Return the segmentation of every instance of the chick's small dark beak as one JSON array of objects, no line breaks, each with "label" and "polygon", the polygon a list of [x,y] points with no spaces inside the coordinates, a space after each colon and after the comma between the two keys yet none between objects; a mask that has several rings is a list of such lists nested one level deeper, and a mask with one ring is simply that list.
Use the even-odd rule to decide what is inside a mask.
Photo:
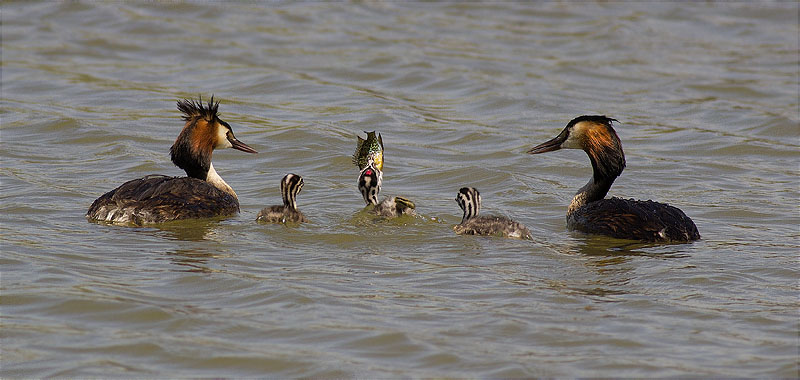
[{"label": "chick's small dark beak", "polygon": [[251,153],[258,153],[258,152],[246,144],[236,139],[232,132],[227,133],[227,139],[231,144],[233,149],[236,149],[244,152]]},{"label": "chick's small dark beak", "polygon": [[526,152],[532,154],[537,154],[542,153],[549,152],[561,149],[561,144],[565,141],[567,137],[567,133],[562,133],[550,140],[538,145],[531,149]]}]

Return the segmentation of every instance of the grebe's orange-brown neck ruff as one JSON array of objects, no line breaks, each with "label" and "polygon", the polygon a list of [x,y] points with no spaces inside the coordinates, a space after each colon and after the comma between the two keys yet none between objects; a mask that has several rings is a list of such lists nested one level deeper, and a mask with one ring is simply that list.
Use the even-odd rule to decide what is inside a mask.
[{"label": "grebe's orange-brown neck ruff", "polygon": [[130,181],[96,199],[87,212],[87,218],[93,221],[140,225],[144,224],[159,223],[175,220],[233,215],[239,211],[238,197],[231,187],[218,175],[211,161],[213,149],[231,148],[250,153],[257,153],[254,149],[236,139],[229,124],[218,117],[219,102],[214,102],[213,97],[205,106],[202,101],[184,100],[178,101],[178,108],[183,114],[185,125],[170,150],[171,159],[174,164],[186,172],[187,177],[171,177],[159,175],[151,175]]},{"label": "grebe's orange-brown neck ruff", "polygon": [[678,208],[658,202],[616,198],[604,199],[614,181],[624,170],[626,164],[621,142],[611,124],[617,120],[604,116],[594,115],[578,117],[569,122],[558,136],[531,149],[527,153],[536,154],[563,149],[581,149],[588,154],[593,170],[593,177],[577,193],[570,204],[567,213],[567,224],[570,229],[591,233],[597,233],[619,238],[650,241],[690,241],[699,239],[700,235],[693,221]]}]

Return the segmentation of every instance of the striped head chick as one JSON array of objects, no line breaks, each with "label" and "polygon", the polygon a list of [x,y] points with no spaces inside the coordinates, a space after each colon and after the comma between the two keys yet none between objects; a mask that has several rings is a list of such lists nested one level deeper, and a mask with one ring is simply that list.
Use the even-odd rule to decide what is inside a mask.
[{"label": "striped head chick", "polygon": [[455,199],[463,211],[463,216],[460,224],[454,226],[454,230],[457,234],[464,235],[478,235],[508,237],[524,239],[531,239],[530,231],[523,225],[506,217],[490,215],[484,216],[479,214],[481,206],[481,195],[477,189],[470,187],[462,187],[457,194]]},{"label": "striped head chick", "polygon": [[283,200],[283,205],[276,205],[265,208],[260,211],[256,219],[257,221],[267,223],[279,223],[283,224],[290,223],[304,223],[309,221],[297,208],[296,197],[301,190],[304,184],[303,178],[297,174],[289,173],[282,178],[280,186]]},{"label": "striped head chick", "polygon": [[378,197],[382,184],[382,172],[376,168],[375,163],[369,158],[366,166],[361,172],[358,179],[358,187],[367,206],[375,205],[371,212],[384,217],[394,217],[402,215],[415,215],[415,203],[408,199],[403,197],[388,197],[379,203]]}]

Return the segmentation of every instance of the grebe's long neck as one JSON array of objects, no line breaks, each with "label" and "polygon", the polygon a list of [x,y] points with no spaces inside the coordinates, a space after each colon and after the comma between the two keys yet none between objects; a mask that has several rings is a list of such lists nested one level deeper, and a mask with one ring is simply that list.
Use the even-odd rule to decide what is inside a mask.
[{"label": "grebe's long neck", "polygon": [[303,181],[301,176],[290,173],[283,178],[281,182],[281,190],[284,207],[293,210],[297,210],[296,196],[299,193],[303,186]]},{"label": "grebe's long neck", "polygon": [[467,199],[463,206],[463,214],[461,223],[465,223],[468,220],[472,218],[477,217],[480,212],[480,208],[481,204],[479,196],[475,196],[474,192],[471,199]]},{"label": "grebe's long neck", "polygon": [[614,181],[615,178],[597,178],[597,176],[593,176],[585,186],[581,187],[570,203],[567,213],[568,216],[581,207],[591,202],[603,199],[605,197]]},{"label": "grebe's long neck", "polygon": [[210,163],[208,172],[205,180],[210,183],[214,186],[223,191],[229,194],[235,198],[238,202],[238,197],[234,191],[218,174],[215,170],[212,163]]},{"label": "grebe's long neck", "polygon": [[568,209],[568,215],[584,205],[604,198],[615,180],[622,172],[626,165],[624,153],[616,133],[609,127],[605,129],[595,129],[590,132],[594,137],[585,140],[584,150],[592,163],[593,175],[589,182],[577,192]]},{"label": "grebe's long neck", "polygon": [[284,207],[286,207],[292,210],[297,210],[296,196],[295,194],[289,191],[284,190],[283,193],[283,201]]}]

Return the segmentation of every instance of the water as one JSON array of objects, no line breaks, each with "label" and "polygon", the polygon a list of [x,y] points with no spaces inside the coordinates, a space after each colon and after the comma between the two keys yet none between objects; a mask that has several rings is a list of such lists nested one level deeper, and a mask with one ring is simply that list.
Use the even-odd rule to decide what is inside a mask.
[{"label": "water", "polygon": [[[798,373],[799,198],[798,3],[601,3],[335,4],[324,3],[250,4],[54,3],[4,3],[2,7],[1,255],[2,377],[457,377],[622,376],[797,377]],[[139,228],[89,224],[83,216],[94,198],[130,179],[153,173],[182,175],[169,161],[168,150],[182,126],[174,101],[200,94],[220,98],[222,116],[258,155],[228,150],[214,153],[215,168],[240,195],[242,213],[235,218]],[[616,118],[629,164],[610,195],[658,200],[678,206],[695,220],[704,239],[688,245],[644,245],[565,231],[564,212],[573,193],[589,178],[591,168],[583,152],[567,151],[531,156],[523,151],[556,135],[573,116],[602,113]],[[358,133],[379,130],[386,144],[384,194],[409,196],[417,205],[420,217],[378,223],[363,215],[351,159]],[[506,214],[530,227],[534,241],[455,236],[451,227],[461,219],[454,193],[467,184],[482,190],[485,212]],[[257,225],[253,221],[260,208],[280,202],[279,181],[290,170],[306,177],[298,205],[314,223],[297,227]]]}]

